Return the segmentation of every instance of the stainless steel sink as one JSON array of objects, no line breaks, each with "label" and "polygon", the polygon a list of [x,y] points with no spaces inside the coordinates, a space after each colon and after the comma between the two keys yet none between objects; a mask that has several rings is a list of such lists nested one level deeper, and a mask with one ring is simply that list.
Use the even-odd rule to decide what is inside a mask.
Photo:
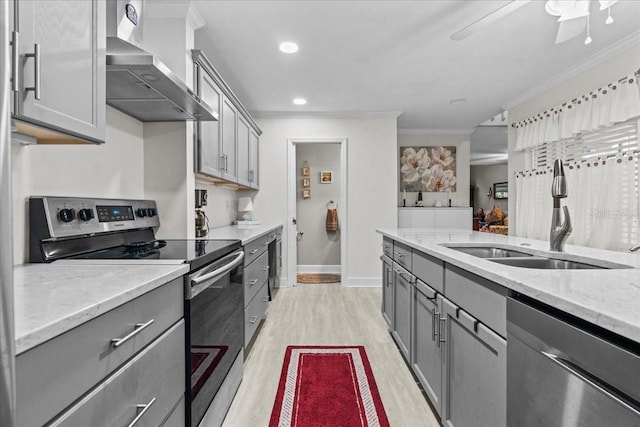
[{"label": "stainless steel sink", "polygon": [[524,268],[539,269],[609,269],[610,267],[601,266],[573,261],[549,258],[537,257],[532,256],[525,258],[510,258],[490,259],[490,261],[506,265]]},{"label": "stainless steel sink", "polygon": [[506,249],[495,247],[453,247],[449,246],[449,248],[474,256],[482,258],[496,258],[519,257],[529,257],[533,255],[526,253],[514,250]]}]

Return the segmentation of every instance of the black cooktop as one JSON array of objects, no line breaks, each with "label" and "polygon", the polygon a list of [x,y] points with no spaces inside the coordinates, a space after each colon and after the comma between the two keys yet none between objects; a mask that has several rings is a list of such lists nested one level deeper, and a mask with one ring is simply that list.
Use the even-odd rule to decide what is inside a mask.
[{"label": "black cooktop", "polygon": [[240,240],[192,240],[169,239],[144,242],[138,242],[83,254],[70,257],[68,259],[111,259],[168,260],[184,260],[185,263],[189,263],[192,271],[197,269],[204,265],[212,262],[242,247]]}]

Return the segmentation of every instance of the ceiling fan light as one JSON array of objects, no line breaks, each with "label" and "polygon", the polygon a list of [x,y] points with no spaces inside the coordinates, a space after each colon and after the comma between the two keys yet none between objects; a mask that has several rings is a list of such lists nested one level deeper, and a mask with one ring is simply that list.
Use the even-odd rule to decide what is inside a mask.
[{"label": "ceiling fan light", "polygon": [[611,24],[615,21],[614,20],[611,16],[610,14],[605,21],[605,24]]},{"label": "ceiling fan light", "polygon": [[592,40],[593,39],[589,36],[588,35],[584,42],[585,45],[587,45],[591,44]]}]

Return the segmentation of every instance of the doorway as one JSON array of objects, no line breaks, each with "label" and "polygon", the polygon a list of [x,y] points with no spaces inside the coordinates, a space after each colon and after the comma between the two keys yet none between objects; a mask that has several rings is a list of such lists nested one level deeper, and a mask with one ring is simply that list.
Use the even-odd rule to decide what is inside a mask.
[{"label": "doorway", "polygon": [[[289,286],[296,286],[298,274],[339,274],[342,286],[346,284],[347,236],[347,201],[346,138],[316,139],[288,139],[288,228],[287,273]],[[337,229],[331,226],[334,213],[337,214]]]}]

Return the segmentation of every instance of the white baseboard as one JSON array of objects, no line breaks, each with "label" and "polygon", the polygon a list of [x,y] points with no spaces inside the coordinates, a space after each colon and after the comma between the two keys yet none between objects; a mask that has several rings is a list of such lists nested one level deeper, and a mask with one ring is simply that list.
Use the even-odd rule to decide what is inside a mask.
[{"label": "white baseboard", "polygon": [[380,277],[349,277],[346,282],[346,287],[382,287],[382,281]]},{"label": "white baseboard", "polygon": [[341,274],[341,265],[297,265],[297,273],[303,273],[301,274],[312,273],[320,273]]}]

